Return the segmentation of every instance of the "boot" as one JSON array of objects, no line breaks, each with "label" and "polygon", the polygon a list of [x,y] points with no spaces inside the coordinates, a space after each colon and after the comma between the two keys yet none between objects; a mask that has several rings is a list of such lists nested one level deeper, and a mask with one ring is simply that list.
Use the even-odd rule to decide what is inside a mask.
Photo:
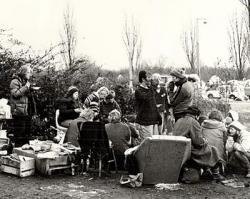
[{"label": "boot", "polygon": [[215,168],[213,168],[212,171],[213,180],[220,181],[226,180],[225,179],[225,177],[220,174],[219,171],[219,167]]}]

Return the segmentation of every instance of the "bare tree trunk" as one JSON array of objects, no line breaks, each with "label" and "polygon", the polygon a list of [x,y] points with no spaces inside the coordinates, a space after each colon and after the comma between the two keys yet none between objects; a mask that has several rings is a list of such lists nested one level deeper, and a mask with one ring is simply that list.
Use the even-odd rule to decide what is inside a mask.
[{"label": "bare tree trunk", "polygon": [[244,23],[244,19],[239,20],[236,15],[235,17],[231,22],[231,24],[229,32],[229,38],[230,44],[229,48],[231,56],[231,60],[235,67],[237,72],[238,78],[239,79],[243,79],[245,74],[246,62],[248,58],[248,32],[247,28]]},{"label": "bare tree trunk", "polygon": [[136,68],[137,70],[140,64],[142,48],[142,41],[140,38],[139,32],[138,29],[134,23],[133,18],[130,25],[128,25],[128,20],[127,18],[125,19],[124,28],[123,41],[125,45],[128,57],[129,69],[129,86],[131,90],[133,87],[133,75]]},{"label": "bare tree trunk", "polygon": [[75,63],[75,58],[76,38],[76,32],[73,19],[73,12],[74,11],[70,10],[69,5],[63,15],[64,19],[63,30],[60,34],[62,43],[62,50],[61,54],[66,67],[68,68],[72,68]]}]

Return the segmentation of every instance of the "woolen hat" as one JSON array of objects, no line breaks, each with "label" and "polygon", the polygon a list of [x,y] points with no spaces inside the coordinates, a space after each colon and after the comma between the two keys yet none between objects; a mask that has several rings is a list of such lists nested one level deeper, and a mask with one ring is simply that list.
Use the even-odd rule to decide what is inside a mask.
[{"label": "woolen hat", "polygon": [[89,108],[93,111],[99,113],[99,104],[97,102],[91,101],[93,102],[90,102]]},{"label": "woolen hat", "polygon": [[70,86],[68,89],[66,96],[68,97],[74,95],[72,94],[79,91],[77,87],[73,86]]},{"label": "woolen hat", "polygon": [[178,70],[174,70],[169,73],[171,74],[169,75],[174,76],[181,79],[185,78],[185,76]]},{"label": "woolen hat", "polygon": [[228,125],[230,126],[228,127],[232,127],[238,130],[239,131],[246,129],[247,128],[238,121],[234,121]]}]

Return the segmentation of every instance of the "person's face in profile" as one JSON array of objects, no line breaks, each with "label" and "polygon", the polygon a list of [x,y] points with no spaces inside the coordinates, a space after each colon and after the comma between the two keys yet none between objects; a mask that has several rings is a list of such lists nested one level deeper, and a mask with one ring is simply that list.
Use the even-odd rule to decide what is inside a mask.
[{"label": "person's face in profile", "polygon": [[79,96],[79,92],[77,91],[75,92],[74,92],[72,96],[74,100],[77,100]]},{"label": "person's face in profile", "polygon": [[29,80],[30,79],[32,75],[32,71],[31,68],[28,68],[24,76],[26,80]]},{"label": "person's face in profile", "polygon": [[229,127],[229,135],[232,136],[236,135],[237,134],[237,130],[233,127],[231,127],[233,126]]}]

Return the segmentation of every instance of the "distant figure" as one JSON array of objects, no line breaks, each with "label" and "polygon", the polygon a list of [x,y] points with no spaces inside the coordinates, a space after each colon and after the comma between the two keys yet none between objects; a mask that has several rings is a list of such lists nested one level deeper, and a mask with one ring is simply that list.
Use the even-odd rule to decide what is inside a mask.
[{"label": "distant figure", "polygon": [[175,120],[176,121],[185,115],[185,111],[186,111],[188,107],[192,105],[193,101],[194,92],[194,88],[191,82],[188,82],[186,77],[179,71],[177,70],[173,70],[170,74],[172,77],[174,82],[177,87],[177,89],[174,94],[172,98],[171,100],[170,98],[170,104],[173,108],[173,113]]},{"label": "distant figure", "polygon": [[35,107],[35,103],[32,99],[31,95],[30,78],[32,74],[31,66],[28,64],[21,66],[18,72],[13,78],[10,84],[10,101],[9,101],[11,108],[11,113],[13,117],[14,139],[13,141],[15,142],[15,147],[19,147],[27,143],[28,143],[30,136],[31,118],[33,113],[32,112],[32,108],[34,112]]},{"label": "distant figure", "polygon": [[140,137],[143,139],[147,138],[145,137],[150,137],[155,134],[159,134],[158,131],[158,125],[162,125],[162,120],[157,108],[156,103],[154,92],[154,91],[151,85],[151,80],[149,74],[148,75],[146,71],[140,71],[139,74],[139,86],[136,88],[135,92],[136,108],[136,123],[138,123],[138,129],[140,133]]}]

